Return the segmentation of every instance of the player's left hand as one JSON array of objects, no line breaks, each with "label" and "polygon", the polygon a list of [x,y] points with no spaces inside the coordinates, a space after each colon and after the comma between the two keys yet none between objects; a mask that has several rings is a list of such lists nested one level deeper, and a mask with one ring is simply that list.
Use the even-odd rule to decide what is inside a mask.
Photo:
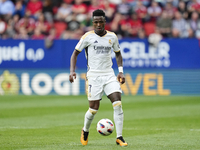
[{"label": "player's left hand", "polygon": [[117,74],[117,80],[122,84],[126,83],[125,82],[125,78],[122,72],[119,72],[118,76]]}]

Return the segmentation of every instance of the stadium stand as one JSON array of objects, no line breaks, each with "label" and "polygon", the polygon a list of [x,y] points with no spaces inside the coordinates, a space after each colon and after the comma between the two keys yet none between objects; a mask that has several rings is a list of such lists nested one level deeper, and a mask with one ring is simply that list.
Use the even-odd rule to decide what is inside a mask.
[{"label": "stadium stand", "polygon": [[[199,35],[196,31],[194,26],[191,26],[191,22],[195,24],[191,17],[194,11],[196,14],[196,23],[199,22],[200,8],[200,0],[168,0],[164,1],[156,0],[119,0],[117,1],[109,0],[45,0],[2,0],[0,3],[0,14],[2,22],[2,28],[6,27],[1,33],[1,39],[7,39],[9,38],[18,39],[22,38],[19,35],[23,33],[25,35],[24,37],[32,39],[33,34],[36,31],[29,31],[26,24],[19,26],[21,21],[25,16],[32,20],[33,24],[37,23],[41,14],[43,14],[46,21],[50,24],[50,28],[55,28],[58,36],[61,38],[62,33],[69,29],[67,28],[68,24],[72,19],[75,14],[76,18],[76,22],[80,23],[79,30],[86,32],[91,29],[92,29],[92,25],[88,17],[91,17],[91,12],[95,9],[99,8],[104,10],[108,15],[106,18],[107,22],[106,29],[110,30],[116,33],[119,37],[124,38],[141,38],[140,34],[142,30],[145,32],[145,36],[147,39],[149,35],[155,31],[155,28],[160,28],[157,26],[157,22],[162,16],[162,12],[164,11],[168,12],[167,17],[172,22],[176,22],[176,27],[181,26],[174,15],[179,11],[185,21],[184,20],[184,25],[186,30],[190,31],[189,36],[178,36],[175,33],[174,25],[172,24],[169,29],[169,33],[167,37],[192,38],[199,38]],[[131,24],[131,17],[133,13],[137,14],[138,19],[142,22],[141,27],[143,28],[136,33],[132,34],[122,34],[126,28],[121,29],[121,24],[126,24],[127,28],[130,26],[130,28],[135,28],[135,25]],[[119,26],[114,25],[116,16],[119,16],[119,14],[123,16],[118,21]],[[45,36],[41,36],[42,39],[48,37],[50,29],[49,28],[47,33],[46,31],[44,35],[42,30],[40,32]],[[76,34],[80,36],[70,36],[71,38],[75,38],[79,39],[82,34]],[[38,30],[37,27],[33,29]],[[17,17],[18,14],[18,20]]]}]

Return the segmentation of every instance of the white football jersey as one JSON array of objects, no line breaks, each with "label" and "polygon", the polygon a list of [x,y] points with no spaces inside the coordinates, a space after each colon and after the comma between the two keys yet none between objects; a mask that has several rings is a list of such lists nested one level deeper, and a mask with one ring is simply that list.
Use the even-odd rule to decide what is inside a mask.
[{"label": "white football jersey", "polygon": [[88,69],[87,76],[94,76],[101,75],[114,74],[114,72],[112,68],[113,63],[112,62],[111,53],[112,49],[114,52],[118,52],[120,51],[118,39],[115,33],[107,31],[107,32],[104,36],[100,36],[98,35],[93,31],[89,31],[83,35],[78,43],[75,48],[76,50],[80,52],[84,49],[85,49],[85,54],[86,56]]}]

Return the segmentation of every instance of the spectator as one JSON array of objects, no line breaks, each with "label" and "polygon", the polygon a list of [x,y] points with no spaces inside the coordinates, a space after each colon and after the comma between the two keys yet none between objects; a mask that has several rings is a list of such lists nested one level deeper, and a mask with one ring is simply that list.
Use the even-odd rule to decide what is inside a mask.
[{"label": "spectator", "polygon": [[106,19],[107,23],[110,23],[112,20],[115,14],[115,10],[116,12],[115,8],[116,9],[115,7],[117,7],[113,4],[108,1],[110,0],[103,0],[101,6],[104,11],[106,15]]},{"label": "spectator", "polygon": [[142,20],[143,23],[149,21],[150,18],[147,12],[147,7],[144,5],[143,5],[142,1],[137,1],[136,6],[133,10],[138,16],[138,18]]},{"label": "spectator", "polygon": [[56,29],[53,27],[52,27],[49,32],[49,36],[48,34],[47,39],[52,40],[59,39],[59,37],[56,32]]},{"label": "spectator", "polygon": [[186,5],[192,0],[182,0]]},{"label": "spectator", "polygon": [[198,12],[194,11],[193,13],[192,11],[191,19],[188,21],[189,25],[189,26],[192,30],[194,34],[194,38],[195,37],[199,39],[200,39],[200,21]]},{"label": "spectator", "polygon": [[46,19],[49,23],[53,24],[53,14],[54,16],[53,11],[53,6],[51,0],[44,0],[43,3],[42,13],[43,13]]},{"label": "spectator", "polygon": [[76,14],[73,14],[72,16],[72,20],[68,22],[67,23],[67,29],[61,36],[62,39],[79,39],[83,34],[83,30],[81,28],[80,21],[79,23],[76,19]]},{"label": "spectator", "polygon": [[131,11],[131,7],[130,3],[127,2],[127,0],[122,0],[122,2],[121,3],[117,5],[116,11],[121,14],[125,15],[129,15]]},{"label": "spectator", "polygon": [[178,11],[182,14],[183,18],[187,20],[189,16],[188,13],[186,5],[187,4],[183,1],[179,1],[178,6]]},{"label": "spectator", "polygon": [[172,19],[174,18],[174,15],[177,10],[177,8],[172,5],[172,2],[167,2],[166,5],[165,4],[163,11],[164,9],[167,13],[169,18]]},{"label": "spectator", "polygon": [[33,40],[38,39],[44,39],[45,37],[44,33],[43,35],[42,33],[40,29],[41,28],[35,28],[34,33],[35,34],[33,34],[31,39],[35,39]]},{"label": "spectator", "polygon": [[142,1],[143,5],[147,7],[150,5],[152,0],[140,0],[138,1]]},{"label": "spectator", "polygon": [[25,40],[29,39],[29,36],[26,28],[25,30],[25,27],[22,27],[20,28],[19,28],[18,32],[14,38],[15,39],[25,39]]},{"label": "spectator", "polygon": [[142,23],[140,19],[139,20],[136,13],[134,13],[130,16],[132,17],[130,19],[129,17],[125,19],[120,21],[121,29],[124,37],[138,37],[138,31],[142,29],[143,27],[142,28]]},{"label": "spectator", "polygon": [[128,28],[127,27],[131,24],[128,23],[129,17],[128,15],[124,15],[120,13],[121,17],[119,24],[121,32],[122,37],[128,37]]},{"label": "spectator", "polygon": [[91,0],[91,4],[89,6],[87,10],[87,11],[92,17],[92,12],[97,9],[102,9],[102,5],[100,5],[99,0]]},{"label": "spectator", "polygon": [[197,11],[199,14],[200,12],[200,2],[197,0],[192,0],[188,2],[187,5],[187,9],[189,13],[189,17],[192,13],[192,12]]},{"label": "spectator", "polygon": [[0,16],[0,37],[2,38],[5,33],[6,29],[6,22],[3,21],[3,16]]},{"label": "spectator", "polygon": [[75,0],[75,3],[72,7],[72,11],[75,15],[76,13],[76,20],[80,22],[84,20],[86,18],[87,14],[87,7],[83,2],[83,0]]},{"label": "spectator", "polygon": [[41,30],[40,31],[40,32],[45,35],[48,35],[49,31],[51,27],[51,24],[50,23],[46,21],[44,14],[41,14],[35,24],[35,27]]},{"label": "spectator", "polygon": [[18,14],[21,19],[25,14],[26,6],[23,2],[23,0],[17,0],[15,5],[15,9],[14,14]]},{"label": "spectator", "polygon": [[110,29],[112,32],[116,32],[114,33],[119,37],[117,38],[122,38],[122,33],[120,23],[122,16],[120,13],[116,13],[114,16],[114,17],[111,23],[110,24]]},{"label": "spectator", "polygon": [[12,16],[12,22],[13,26],[15,29],[16,31],[15,25],[16,27],[16,25],[19,21],[20,20],[20,16],[17,14],[16,14]]},{"label": "spectator", "polygon": [[71,2],[73,0],[51,0],[51,2],[54,8],[55,8],[59,7],[61,3],[65,1],[66,3],[66,1],[70,1]]},{"label": "spectator", "polygon": [[16,36],[16,32],[15,28],[16,24],[19,20],[19,18],[20,18],[18,14],[14,14],[16,15],[13,15],[13,17],[9,19],[7,24],[6,35],[7,37],[5,38],[14,38]]},{"label": "spectator", "polygon": [[73,14],[72,16],[72,20],[68,22],[67,23],[67,29],[71,31],[75,31],[80,28],[80,22],[76,20],[76,14]]},{"label": "spectator", "polygon": [[81,27],[85,33],[86,32],[89,31],[93,29],[93,25],[91,15],[89,12],[87,15],[87,18],[81,22]]},{"label": "spectator", "polygon": [[15,10],[15,7],[12,1],[8,0],[1,0],[0,3],[0,15],[3,15],[3,17],[5,20],[6,21],[10,18],[11,18]]},{"label": "spectator", "polygon": [[162,9],[155,0],[153,0],[151,3],[151,7],[150,5],[147,9],[147,11],[151,18],[151,21],[156,21],[156,20],[161,14],[162,13]]},{"label": "spectator", "polygon": [[[31,0],[24,0],[22,1],[26,4],[25,5],[27,5],[27,3]],[[12,0],[14,1],[16,0]]]},{"label": "spectator", "polygon": [[66,22],[71,20],[72,7],[73,6],[65,2],[64,2],[62,3],[61,4],[61,5],[58,9],[57,13],[55,15],[55,19],[58,21],[66,21]]},{"label": "spectator", "polygon": [[138,31],[138,38],[141,39],[145,39],[146,38],[145,31],[146,30],[142,29]]},{"label": "spectator", "polygon": [[42,12],[43,5],[41,1],[39,0],[30,0],[27,4],[26,11],[26,15],[27,15],[34,18],[35,19],[37,19]]},{"label": "spectator", "polygon": [[143,6],[144,5],[146,7],[148,7],[150,4],[151,0],[129,0],[129,2],[134,10],[135,8],[136,7],[138,2],[141,2]]},{"label": "spectator", "polygon": [[45,46],[48,50],[53,44],[55,39],[59,39],[59,37],[56,32],[56,29],[55,28],[51,28],[49,32],[49,35],[46,37],[45,42]]},{"label": "spectator", "polygon": [[[17,32],[21,31],[20,28],[24,28],[29,36],[31,36],[33,34],[35,27],[35,20],[34,19],[29,17],[26,15],[24,17],[20,19],[18,23],[17,23],[15,27]],[[23,35],[24,35],[24,31],[22,30]]]},{"label": "spectator", "polygon": [[172,24],[172,20],[168,15],[167,11],[164,10],[161,15],[157,20],[156,22],[156,26],[160,33],[163,37],[171,37]]},{"label": "spectator", "polygon": [[186,21],[182,16],[180,12],[177,11],[175,14],[175,17],[172,23],[172,36],[176,38],[185,38],[192,37],[193,35],[193,33],[191,29],[189,29],[189,27]]},{"label": "spectator", "polygon": [[143,27],[142,23],[140,19],[138,19],[138,17],[136,13],[132,13],[131,16],[131,18],[129,20],[130,25],[128,27],[128,31],[129,37],[138,37],[138,32],[143,29]]},{"label": "spectator", "polygon": [[177,9],[179,1],[183,1],[181,0],[163,0],[165,1],[161,0],[157,0],[161,2],[164,7],[166,4],[166,3],[170,3],[174,6],[172,7],[176,7]]}]

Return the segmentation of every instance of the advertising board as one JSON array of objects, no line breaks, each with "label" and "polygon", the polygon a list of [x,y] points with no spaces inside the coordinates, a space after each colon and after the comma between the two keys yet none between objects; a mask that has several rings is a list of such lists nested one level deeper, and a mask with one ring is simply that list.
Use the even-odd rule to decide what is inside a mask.
[{"label": "advertising board", "polygon": [[[80,69],[77,73],[77,77],[74,83],[71,84],[69,81],[69,70],[49,69],[42,70],[40,69],[32,69],[30,70],[20,69],[0,70],[0,95],[11,95],[15,94],[31,95],[79,95],[86,94],[85,81],[86,73],[85,75],[86,70]],[[200,70],[156,70],[152,69],[146,70],[129,70],[125,69],[124,74],[126,78],[126,83],[121,86],[124,95],[130,95],[166,95],[164,96],[173,95],[200,95]],[[115,71],[117,72],[117,68]]]},{"label": "advertising board", "polygon": [[[200,69],[200,62],[199,60],[200,56],[200,52],[199,41],[196,39],[170,39],[162,40],[156,48],[148,44],[147,40],[129,39],[124,39],[119,41],[120,43],[120,47],[123,58],[123,62],[124,68],[132,69],[133,68],[142,68],[149,69],[147,68],[166,69]],[[0,67],[5,69],[10,68],[44,68],[65,69],[69,69],[70,58],[73,51],[78,40],[55,40],[52,47],[48,49],[45,47],[44,40],[26,40],[22,41],[18,40],[0,40]],[[77,67],[78,68],[86,69],[86,60],[84,52],[83,52],[78,56]],[[112,51],[113,67],[117,68],[114,51],[113,53]]]}]

